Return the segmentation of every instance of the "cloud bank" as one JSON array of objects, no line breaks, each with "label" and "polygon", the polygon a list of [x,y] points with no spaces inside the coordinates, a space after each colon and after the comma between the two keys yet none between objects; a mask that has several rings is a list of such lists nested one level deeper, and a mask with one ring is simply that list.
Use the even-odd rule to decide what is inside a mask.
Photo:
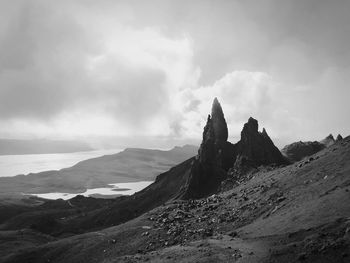
[{"label": "cloud bank", "polygon": [[346,120],[350,107],[346,100],[350,95],[349,83],[350,59],[349,43],[350,23],[347,11],[350,7],[348,1],[275,1],[144,1],[42,1],[5,0],[0,3],[0,137],[91,138],[107,136],[157,138],[163,141],[183,141],[199,139],[214,97],[218,97],[221,102],[228,122],[231,139],[237,140],[243,123],[251,116],[258,118],[260,122],[280,145],[296,140],[319,139],[331,132],[349,135],[350,125]]}]

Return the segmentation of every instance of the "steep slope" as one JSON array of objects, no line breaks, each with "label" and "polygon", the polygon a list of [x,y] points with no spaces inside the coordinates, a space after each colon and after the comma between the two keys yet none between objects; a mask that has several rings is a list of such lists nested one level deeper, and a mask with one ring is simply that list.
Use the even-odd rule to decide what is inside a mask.
[{"label": "steep slope", "polygon": [[[21,244],[23,249],[17,252],[10,248],[0,262],[106,262],[229,262],[233,261],[246,262],[346,262],[350,254],[350,207],[349,200],[350,182],[348,176],[350,172],[350,137],[338,141],[309,158],[293,164],[288,164],[267,134],[265,129],[259,133],[257,120],[250,118],[243,128],[240,141],[234,145],[227,141],[226,122],[219,102],[214,100],[212,113],[209,117],[203,133],[203,140],[197,156],[186,161],[158,176],[155,182],[143,190],[131,196],[117,198],[105,205],[85,210],[81,213],[68,214],[54,222],[51,232],[45,229],[45,233],[49,233],[61,239],[45,243],[41,241],[31,246],[26,243]],[[49,210],[53,206],[64,207],[63,212],[71,211],[85,204],[86,198],[80,197],[68,202],[45,204]],[[8,237],[19,238],[12,233],[4,231],[4,238],[0,240],[0,246],[7,248],[5,244]],[[18,217],[7,221],[1,226],[4,230],[8,228]],[[234,182],[229,187],[222,189],[222,183],[230,179]],[[239,177],[235,176],[236,169],[248,166]],[[69,210],[64,208],[73,202]]]},{"label": "steep slope", "polygon": [[[78,196],[67,201],[61,200],[52,200],[38,206],[33,206],[30,210],[27,206],[25,210],[19,210],[19,214],[8,215],[6,220],[4,220],[0,226],[0,230],[12,230],[26,228],[34,229],[42,233],[49,234],[56,237],[81,233],[120,224],[136,217],[178,196],[182,186],[185,184],[194,158],[192,158],[157,176],[154,183],[131,196],[122,196],[113,200],[96,199],[89,197]],[[9,208],[6,206],[2,211]]]},{"label": "steep slope", "polygon": [[[203,140],[196,158],[192,158],[178,165],[157,177],[155,182],[143,190],[131,196],[125,196],[116,199],[106,207],[88,211],[82,214],[72,213],[71,208],[67,211],[61,211],[57,214],[51,209],[48,213],[38,212],[22,214],[5,222],[1,229],[12,229],[16,226],[29,227],[34,220],[42,220],[42,215],[46,216],[44,220],[44,233],[49,233],[56,236],[71,233],[81,233],[123,223],[172,199],[185,199],[200,198],[219,191],[222,183],[227,177],[229,170],[235,166],[243,166],[255,167],[270,164],[285,164],[286,162],[267,134],[264,129],[261,134],[258,130],[258,122],[251,117],[245,125],[241,134],[241,139],[236,145],[227,141],[228,134],[227,126],[220,103],[215,99],[213,103],[212,111],[203,132]],[[56,214],[66,218],[63,220],[51,220]],[[25,219],[30,215],[30,220]]]},{"label": "steep slope", "polygon": [[319,262],[348,262],[350,251],[350,205],[348,201],[350,190],[350,136],[314,155],[311,159],[276,169],[260,168],[251,173],[240,184],[228,191],[204,199],[183,201],[174,200],[124,224],[99,231],[47,243],[31,249],[26,248],[18,252],[14,252],[2,258],[2,262],[77,262],[165,262]]},{"label": "steep slope", "polygon": [[158,176],[153,184],[138,192],[131,196],[123,196],[115,199],[113,203],[107,207],[104,208],[85,215],[75,220],[70,220],[66,223],[63,224],[63,231],[68,232],[73,231],[78,228],[83,232],[94,229],[99,229],[110,226],[121,224],[167,202],[168,201],[174,199],[178,196],[182,186],[184,185],[189,175],[190,169],[194,158],[192,158],[172,168],[168,171]]}]

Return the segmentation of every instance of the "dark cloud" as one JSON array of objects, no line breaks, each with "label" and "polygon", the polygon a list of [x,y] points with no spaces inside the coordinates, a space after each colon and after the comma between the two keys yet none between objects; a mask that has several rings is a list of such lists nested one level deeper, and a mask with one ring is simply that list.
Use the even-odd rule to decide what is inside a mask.
[{"label": "dark cloud", "polygon": [[[329,1],[325,0],[308,0],[304,1],[274,0],[258,1],[254,0],[242,1],[219,1],[205,0],[203,1],[156,1],[157,5],[133,5],[132,9],[137,19],[133,22],[141,26],[150,25],[154,26],[165,25],[163,29],[166,34],[176,34],[187,33],[192,37],[195,43],[195,61],[200,67],[202,71],[201,80],[202,84],[210,84],[221,77],[226,73],[235,70],[268,71],[296,83],[302,83],[312,81],[329,66],[340,67],[348,67],[350,62],[350,53],[348,46],[350,39],[350,31],[348,11],[350,7],[350,2],[346,0]],[[285,71],[280,69],[285,67]]]},{"label": "dark cloud", "polygon": [[34,1],[30,2],[25,1],[12,12],[6,15],[9,21],[6,28],[1,32],[0,53],[0,118],[18,118],[22,117],[41,118],[48,118],[58,113],[65,107],[71,104],[76,94],[75,87],[82,79],[85,56],[93,50],[83,29],[71,18],[56,12],[48,6]]},{"label": "dark cloud", "polygon": [[138,125],[157,114],[166,100],[166,91],[163,86],[164,78],[164,73],[156,69],[129,67],[121,62],[123,58],[113,56],[107,66],[111,73],[107,80],[101,80],[91,74],[87,68],[89,58],[103,51],[98,39],[86,28],[82,27],[71,15],[61,12],[43,1],[24,1],[13,10],[12,14],[7,14],[9,21],[5,29],[1,32],[0,53],[0,118],[5,119],[13,118],[17,119],[26,118],[40,119],[45,121],[53,119],[58,114],[75,108],[79,108],[87,110],[94,105],[106,110],[106,114],[110,114],[127,124]]},{"label": "dark cloud", "polygon": [[[109,116],[120,126],[130,127],[129,131],[144,132],[156,118],[160,124],[152,131],[179,137],[190,133],[195,136],[201,133],[200,121],[209,111],[202,103],[204,98],[211,101],[213,96],[222,96],[232,126],[238,127],[251,114],[267,123],[275,131],[279,129],[289,130],[288,139],[303,131],[311,135],[328,132],[331,126],[339,127],[339,132],[348,132],[349,126],[343,120],[350,109],[346,100],[350,95],[347,87],[350,64],[350,19],[348,13],[350,2],[345,0],[328,1],[318,0],[294,1],[287,0],[245,1],[205,0],[185,1],[155,0],[151,1],[77,0],[73,1],[21,0],[2,0],[0,4],[0,121],[22,120],[46,123],[54,122],[63,114],[73,116],[75,112],[84,112],[85,116],[99,112],[102,117]],[[178,99],[180,92],[197,95]],[[315,111],[322,116],[321,122],[314,122]],[[291,119],[289,123],[280,119]],[[196,69],[201,71],[199,78]],[[309,124],[309,130],[303,130]]]}]

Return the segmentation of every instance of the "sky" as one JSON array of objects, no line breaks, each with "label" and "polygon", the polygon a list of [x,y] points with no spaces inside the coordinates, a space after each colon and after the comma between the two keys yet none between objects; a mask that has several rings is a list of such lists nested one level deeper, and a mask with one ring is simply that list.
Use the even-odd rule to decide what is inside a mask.
[{"label": "sky", "polygon": [[35,138],[84,140],[96,145],[107,145],[112,142],[125,146],[135,146],[160,147],[200,142],[203,129],[213,100],[216,96],[221,103],[229,129],[229,139],[233,142],[239,141],[241,129],[250,116],[258,119],[260,128],[265,127],[268,133],[279,147],[292,142],[302,140],[319,140],[330,134],[350,135],[350,87],[350,1],[334,0],[330,1],[316,0],[266,0],[262,1],[208,0],[195,1],[179,0],[120,1],[116,0],[0,0],[0,138]]}]

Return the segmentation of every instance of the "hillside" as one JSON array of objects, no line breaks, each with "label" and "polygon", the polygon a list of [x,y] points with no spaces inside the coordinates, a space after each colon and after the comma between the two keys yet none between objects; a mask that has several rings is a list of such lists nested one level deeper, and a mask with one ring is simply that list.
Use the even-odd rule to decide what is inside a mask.
[{"label": "hillside", "polygon": [[[172,201],[124,224],[85,234],[43,243],[35,248],[26,249],[3,258],[2,262],[48,262],[83,262],[205,262],[239,260],[239,262],[293,262],[297,261],[310,262],[348,262],[350,250],[349,222],[350,212],[349,198],[350,184],[348,176],[350,172],[350,137],[316,154],[308,161],[304,161],[276,169],[262,168],[256,170],[231,189],[208,198],[184,201]],[[14,232],[6,232],[8,236],[15,236]],[[31,235],[25,231],[24,236]]]},{"label": "hillside", "polygon": [[196,155],[198,148],[190,145],[186,145],[182,147],[176,147],[168,151],[145,149],[129,148],[119,153],[86,160],[78,163],[72,167],[62,169],[58,171],[49,171],[38,173],[33,173],[26,175],[20,175],[13,177],[0,177],[0,193],[4,194],[25,193],[37,193],[60,192],[79,193],[84,191],[89,188],[105,187],[112,183],[117,183],[143,181],[153,181],[157,175],[186,160]]},{"label": "hillside", "polygon": [[237,143],[228,142],[227,125],[219,102],[215,99],[203,133],[203,139],[196,157],[190,158],[158,176],[153,184],[131,196],[124,196],[111,200],[105,200],[78,196],[69,200],[55,200],[31,199],[28,204],[17,204],[10,214],[6,214],[14,203],[0,207],[5,215],[0,223],[0,262],[88,262],[210,262],[348,262],[350,257],[350,205],[348,201],[350,196],[350,136],[337,141],[308,158],[291,164],[282,155],[263,128],[260,133],[257,120],[250,118],[242,129],[241,138]]},{"label": "hillside", "polygon": [[336,141],[340,141],[344,138],[339,134],[335,140],[332,134],[331,134],[322,140],[318,141],[307,141],[305,142],[301,141],[292,143],[287,145],[281,149],[282,154],[290,161],[292,162],[299,161],[304,158],[316,153],[327,147],[333,145]]}]

